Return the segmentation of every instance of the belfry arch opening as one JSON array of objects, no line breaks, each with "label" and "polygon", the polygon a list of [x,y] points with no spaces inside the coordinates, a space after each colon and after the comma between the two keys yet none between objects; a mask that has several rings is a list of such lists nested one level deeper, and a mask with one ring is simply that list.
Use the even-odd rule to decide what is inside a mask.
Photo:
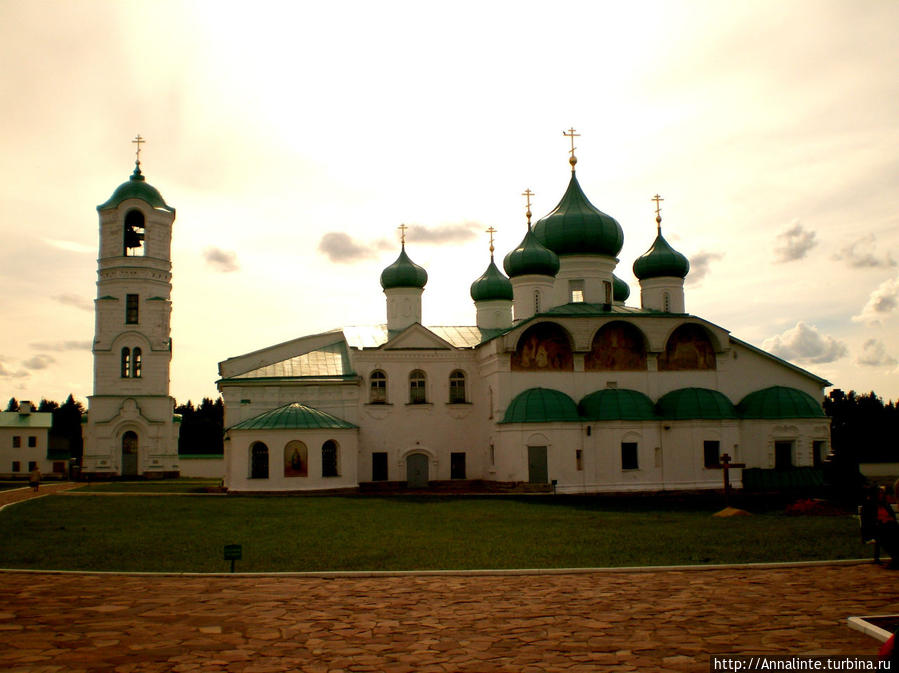
[{"label": "belfry arch opening", "polygon": [[145,253],[145,219],[143,213],[138,210],[131,210],[125,216],[123,232],[123,256],[143,256]]}]

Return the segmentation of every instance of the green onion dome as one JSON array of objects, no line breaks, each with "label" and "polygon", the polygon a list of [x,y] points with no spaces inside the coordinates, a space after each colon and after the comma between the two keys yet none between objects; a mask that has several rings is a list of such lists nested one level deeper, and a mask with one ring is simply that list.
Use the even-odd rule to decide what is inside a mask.
[{"label": "green onion dome", "polygon": [[561,422],[580,422],[576,403],[566,394],[558,390],[539,388],[531,388],[519,394],[512,400],[507,408],[503,420],[499,423],[538,423]]},{"label": "green onion dome", "polygon": [[491,256],[490,264],[484,273],[472,283],[470,290],[470,295],[475,302],[493,300],[513,300],[513,289],[511,283],[507,277],[500,272]]},{"label": "green onion dome", "polygon": [[630,289],[627,283],[615,275],[613,274],[612,278],[613,280],[613,300],[617,302],[625,302],[630,295]]},{"label": "green onion dome", "polygon": [[147,183],[140,170],[140,165],[136,165],[134,170],[128,181],[121,184],[107,201],[96,207],[98,211],[111,209],[115,208],[127,199],[140,199],[147,203],[154,208],[174,211],[174,209],[168,206],[158,190]]},{"label": "green onion dome", "polygon": [[383,270],[380,280],[383,289],[388,289],[405,287],[412,288],[424,288],[427,282],[428,276],[425,269],[411,261],[406,253],[403,245],[399,256],[395,262]]},{"label": "green onion dome", "polygon": [[526,275],[536,275],[555,276],[560,267],[560,262],[557,254],[540,243],[533,231],[529,227],[525,236],[519,245],[505,256],[503,265],[506,272],[510,278]]},{"label": "green onion dome", "polygon": [[704,388],[685,388],[671,391],[660,398],[656,404],[657,414],[663,418],[673,420],[698,419],[731,419],[737,417],[735,408],[728,398],[718,391]]},{"label": "green onion dome", "polygon": [[624,239],[622,227],[614,218],[602,212],[592,205],[583,192],[573,171],[571,180],[565,193],[556,208],[536,223],[534,232],[540,242],[558,255],[591,254],[616,256],[622,248]]},{"label": "green onion dome", "polygon": [[592,393],[584,397],[578,405],[579,414],[583,419],[591,421],[639,420],[656,420],[656,416],[653,403],[649,397],[638,391],[626,389],[604,389]]},{"label": "green onion dome", "polygon": [[664,238],[659,230],[657,237],[650,248],[633,263],[633,273],[639,280],[662,277],[676,277],[685,278],[689,271],[690,265],[686,257],[672,248]]},{"label": "green onion dome", "polygon": [[779,386],[775,386],[748,393],[736,407],[740,416],[747,419],[777,419],[800,418],[817,418],[826,416],[821,405],[815,398],[808,394],[795,388]]}]

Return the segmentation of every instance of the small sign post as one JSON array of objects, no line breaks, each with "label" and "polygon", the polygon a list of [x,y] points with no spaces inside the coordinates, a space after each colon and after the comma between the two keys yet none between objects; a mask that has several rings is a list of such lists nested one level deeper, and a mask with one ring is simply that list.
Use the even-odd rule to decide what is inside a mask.
[{"label": "small sign post", "polygon": [[717,467],[723,470],[723,479],[725,503],[725,507],[729,506],[731,488],[729,476],[729,468],[744,468],[746,463],[732,463],[732,458],[726,453],[720,457],[720,463]]},{"label": "small sign post", "polygon": [[242,546],[236,544],[224,545],[224,560],[231,560],[231,573],[235,573],[235,560],[239,560],[242,559]]}]

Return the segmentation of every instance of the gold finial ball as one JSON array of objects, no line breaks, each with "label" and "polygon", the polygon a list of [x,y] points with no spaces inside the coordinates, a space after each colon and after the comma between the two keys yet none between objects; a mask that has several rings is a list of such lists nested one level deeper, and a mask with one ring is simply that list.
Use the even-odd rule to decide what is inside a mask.
[{"label": "gold finial ball", "polygon": [[573,167],[575,166],[577,162],[577,158],[576,158],[573,153],[569,159],[569,164]]},{"label": "gold finial ball", "polygon": [[657,224],[660,224],[662,219],[660,215],[657,215],[656,220]]}]

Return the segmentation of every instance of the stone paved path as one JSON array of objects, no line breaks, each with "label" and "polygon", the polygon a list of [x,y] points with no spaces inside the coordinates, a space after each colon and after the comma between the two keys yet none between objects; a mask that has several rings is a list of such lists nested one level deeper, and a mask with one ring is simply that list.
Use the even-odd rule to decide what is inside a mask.
[{"label": "stone paved path", "polygon": [[847,616],[899,611],[898,573],[867,564],[767,569],[690,570],[513,576],[404,576],[324,579],[289,576],[144,576],[0,572],[0,671],[37,673],[88,671],[135,673],[152,671],[254,673],[281,671],[419,673],[470,672],[709,671],[709,653],[876,654],[877,641],[846,627]]},{"label": "stone paved path", "polygon": [[76,488],[82,485],[74,482],[44,482],[40,484],[38,492],[34,492],[28,484],[23,482],[24,487],[0,491],[0,508],[12,504],[33,498],[61,492]]}]

